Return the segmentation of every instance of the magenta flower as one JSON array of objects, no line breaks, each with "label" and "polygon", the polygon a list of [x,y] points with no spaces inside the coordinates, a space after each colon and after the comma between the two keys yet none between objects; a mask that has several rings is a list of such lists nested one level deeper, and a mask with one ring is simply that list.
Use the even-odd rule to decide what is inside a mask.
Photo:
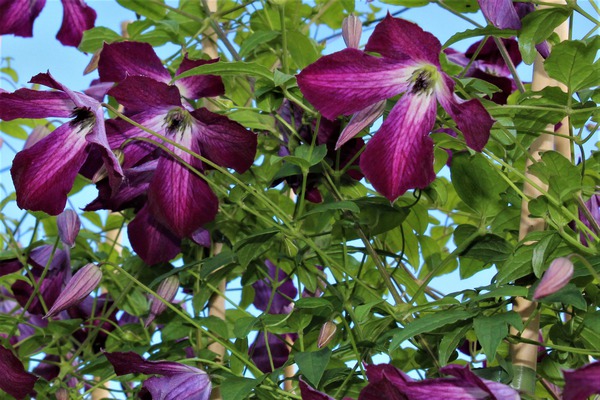
[{"label": "magenta flower", "polygon": [[568,284],[574,272],[574,267],[572,262],[566,257],[561,257],[552,261],[549,267],[544,274],[539,284],[536,288],[533,297],[534,300],[538,300],[542,298],[557,292]]},{"label": "magenta flower", "polygon": [[300,377],[299,380],[299,385],[301,396],[303,400],[334,400],[334,398],[311,387]]},{"label": "magenta flower", "polygon": [[441,70],[439,59],[441,44],[437,39],[414,24],[388,15],[375,29],[366,46],[366,51],[379,53],[382,57],[375,57],[359,50],[349,48],[322,58],[302,71],[297,77],[299,86],[306,98],[327,118],[332,119],[342,114],[349,115],[365,109],[381,101],[404,93],[383,123],[380,129],[368,143],[360,161],[362,171],[377,191],[392,201],[408,190],[414,188],[424,188],[436,178],[433,169],[433,142],[428,136],[434,126],[438,101],[454,121],[465,138],[467,145],[480,152],[487,142],[493,121],[478,99],[464,101],[454,94],[454,81]]},{"label": "magenta flower", "polygon": [[148,375],[162,375],[162,377],[155,376],[145,380],[142,390],[150,393],[152,399],[171,400],[208,400],[211,392],[211,384],[209,376],[203,371],[197,368],[171,361],[147,361],[137,354],[133,352],[115,352],[113,353],[104,353],[107,358],[114,368],[115,372],[118,376],[133,373],[140,373]]},{"label": "magenta flower", "polygon": [[21,361],[8,349],[0,345],[0,369],[2,372],[2,377],[0,380],[0,389],[19,400],[23,399],[29,395],[34,395],[34,388],[35,382],[39,379],[34,375],[25,370]]},{"label": "magenta flower", "polygon": [[[33,37],[33,23],[45,5],[46,0],[0,0],[0,35],[7,34],[13,34],[17,36],[28,37]],[[82,0],[61,0],[63,7],[63,18],[61,27],[56,37],[63,45],[77,47],[80,43],[83,36],[83,32],[94,27],[96,16],[96,12]]]},{"label": "magenta flower", "polygon": [[516,400],[520,399],[519,393],[508,385],[480,378],[466,367],[455,365],[449,365],[440,369],[441,373],[453,377],[427,379],[419,381],[415,381],[403,372],[389,364],[367,365],[367,375],[369,383],[360,393],[358,400],[402,399],[421,400],[427,400],[438,397],[443,392],[443,399],[454,400],[484,400],[491,399]]},{"label": "magenta flower", "polygon": [[[597,194],[592,195],[588,201],[584,203],[584,204],[592,218],[592,220],[588,219],[588,216],[580,208],[579,213],[579,219],[589,228],[599,234],[600,232],[596,230],[600,223],[600,194],[596,193]],[[581,231],[580,237],[582,244],[587,245],[588,241],[585,234]]]},{"label": "magenta flower", "polygon": [[35,211],[43,211],[54,216],[62,212],[67,200],[67,196],[73,185],[75,178],[90,154],[101,159],[108,173],[111,186],[114,190],[119,186],[122,176],[122,171],[118,161],[109,146],[105,131],[103,111],[99,102],[83,94],[74,92],[58,82],[48,73],[41,73],[32,78],[30,82],[50,87],[57,91],[38,91],[27,89],[20,89],[12,93],[0,93],[0,119],[9,120],[20,118],[44,118],[48,117],[71,118],[71,122],[65,123],[36,143],[18,153],[14,159],[11,172],[17,195],[17,203],[20,208]]},{"label": "magenta flower", "polygon": [[573,371],[564,371],[565,386],[563,392],[563,400],[585,400],[594,394],[600,394],[600,362],[596,361]]},{"label": "magenta flower", "polygon": [[[99,62],[99,73],[102,81],[120,82],[107,93],[117,99],[125,108],[127,114],[136,122],[167,137],[187,149],[208,159],[222,167],[231,168],[240,173],[244,172],[253,164],[257,143],[256,135],[226,117],[211,112],[204,108],[192,109],[191,104],[200,97],[221,95],[224,91],[221,79],[215,76],[195,76],[178,80],[173,86],[168,83],[173,79],[148,43],[120,42],[104,46]],[[158,149],[149,143],[136,141],[126,144],[128,140],[136,138],[157,139],[146,132],[122,120],[115,120],[108,124],[109,139],[113,148],[119,148],[124,152],[124,168],[135,168],[148,161],[159,157],[151,176],[147,175],[147,189],[144,194],[146,202],[128,228],[129,236],[135,250],[148,263],[167,261],[177,254],[181,239],[191,236],[206,223],[213,220],[218,210],[218,199],[204,179],[192,172],[184,162],[201,172],[207,169],[206,165],[185,151],[170,144],[164,144],[173,155]],[[196,66],[219,61],[215,60],[189,60],[186,56],[177,72],[179,74]],[[162,244],[163,251],[154,251],[156,244]],[[188,100],[182,103],[182,97]]]}]

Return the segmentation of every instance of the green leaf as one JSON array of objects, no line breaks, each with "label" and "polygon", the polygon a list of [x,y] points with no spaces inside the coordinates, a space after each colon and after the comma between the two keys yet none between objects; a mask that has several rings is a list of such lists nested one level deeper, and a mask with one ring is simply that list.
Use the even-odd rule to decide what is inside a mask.
[{"label": "green leaf", "polygon": [[534,274],[539,278],[542,274],[546,267],[548,258],[551,253],[558,245],[562,240],[558,233],[553,233],[555,234],[550,234],[542,239],[535,245],[533,250],[532,265]]},{"label": "green leaf", "polygon": [[522,28],[519,35],[519,46],[523,60],[527,64],[532,64],[535,59],[537,52],[535,46],[541,43],[548,38],[559,25],[569,18],[572,12],[571,8],[561,7],[552,7],[554,8],[539,9],[529,14],[522,19]]},{"label": "green leaf", "polygon": [[567,200],[575,193],[581,190],[582,182],[582,177],[579,169],[575,166],[566,158],[561,154],[555,151],[547,151],[542,154],[541,161],[530,166],[529,170],[536,176],[549,185],[549,191],[558,196],[560,200]]},{"label": "green leaf", "polygon": [[279,230],[275,228],[270,228],[256,234],[248,236],[236,243],[233,250],[236,253],[238,261],[243,268],[246,268],[253,259],[266,250],[266,248],[270,246],[269,240],[277,234]]},{"label": "green leaf", "polygon": [[476,37],[485,36],[492,36],[500,38],[508,38],[516,36],[517,32],[516,30],[502,29],[497,28],[491,25],[481,28],[470,29],[462,32],[457,33],[452,36],[444,43],[443,48],[447,48],[460,41]]},{"label": "green leaf", "polygon": [[297,31],[287,31],[287,49],[291,59],[298,69],[302,69],[319,59],[320,53],[317,49],[316,44],[311,38]]},{"label": "green leaf", "polygon": [[251,110],[235,110],[227,115],[230,119],[239,123],[247,128],[258,130],[262,130],[274,132],[275,120],[271,115],[261,114],[259,112]]},{"label": "green leaf", "polygon": [[328,364],[331,357],[331,350],[326,347],[319,351],[313,352],[300,352],[294,354],[294,359],[298,366],[300,374],[306,378],[315,388],[319,383]]},{"label": "green leaf", "polygon": [[[489,263],[501,262],[506,260],[514,250],[511,244],[501,237],[493,234],[485,234],[474,239],[465,251],[460,254],[461,257],[467,257],[477,259]],[[479,230],[474,226],[470,225],[460,225],[455,229],[454,236],[454,243],[458,246]]]},{"label": "green leaf", "polygon": [[553,303],[557,302],[572,306],[580,310],[587,310],[587,305],[586,301],[581,292],[574,284],[570,283],[564,287],[555,293],[554,293],[539,300],[540,302],[547,303]]},{"label": "green leaf", "polygon": [[256,63],[243,62],[239,61],[237,62],[220,62],[202,65],[188,70],[173,78],[173,81],[181,79],[190,76],[212,74],[212,75],[225,76],[229,75],[236,76],[242,74],[265,79],[273,83],[273,73],[268,68]]},{"label": "green leaf", "polygon": [[470,325],[464,325],[466,326],[461,326],[448,333],[444,334],[440,342],[438,352],[440,365],[442,366],[446,365],[450,357],[453,353],[460,342],[464,338],[466,334],[470,329]]},{"label": "green leaf", "polygon": [[420,7],[425,6],[429,4],[430,0],[381,0],[382,3],[394,5],[398,5],[408,7]]},{"label": "green leaf", "polygon": [[423,316],[411,322],[407,323],[403,329],[396,329],[389,347],[390,350],[393,350],[406,340],[422,333],[429,332],[455,322],[468,319],[476,315],[476,311],[469,311],[458,309],[452,309]]},{"label": "green leaf", "polygon": [[307,161],[310,166],[316,165],[322,160],[323,160],[327,153],[327,148],[325,144],[320,145],[315,147],[311,149],[311,146],[303,144],[303,145],[297,147],[294,152],[294,156],[302,159]]},{"label": "green leaf", "polygon": [[478,340],[481,344],[488,360],[494,360],[497,349],[501,342],[508,334],[508,324],[512,325],[519,330],[522,329],[522,322],[518,314],[512,311],[505,313],[497,314],[490,316],[482,316],[478,317],[473,320],[473,327],[477,336]]},{"label": "green leaf", "polygon": [[254,32],[254,33],[244,40],[241,45],[239,54],[241,58],[244,58],[250,54],[254,49],[258,47],[262,44],[266,44],[280,35],[280,32],[274,31],[261,31]]},{"label": "green leaf", "polygon": [[452,183],[455,188],[457,193],[463,202],[476,211],[483,217],[496,216],[505,206],[504,202],[501,202],[500,194],[506,190],[507,185],[498,172],[481,154],[469,155],[465,153],[463,154],[455,154],[452,161],[451,174]]},{"label": "green leaf", "polygon": [[515,253],[510,256],[506,262],[499,267],[499,271],[496,278],[498,284],[504,284],[532,273],[532,259],[534,246],[530,245],[522,245],[516,248]]},{"label": "green leaf", "polygon": [[581,41],[564,41],[553,47],[550,55],[544,63],[544,67],[549,76],[567,85],[571,93],[582,89],[600,85],[600,61],[595,61],[600,43],[600,38],[596,36],[594,40],[588,43]]},{"label": "green leaf", "polygon": [[224,380],[221,385],[220,389],[223,400],[235,400],[244,399],[248,397],[255,387],[259,385],[262,380],[269,375],[264,374],[260,380],[254,379],[245,378],[237,377],[230,377]]},{"label": "green leaf", "polygon": [[360,209],[354,202],[350,201],[339,201],[335,202],[320,204],[304,214],[301,218],[305,218],[310,215],[321,213],[332,210],[348,210],[356,214],[360,213]]},{"label": "green leaf", "polygon": [[[167,12],[167,10],[164,5],[160,4],[153,3],[146,0],[117,0],[118,3],[124,7],[129,9],[142,16],[155,20],[159,20],[163,19]],[[162,3],[162,1],[158,0],[158,1]]]},{"label": "green leaf", "polygon": [[243,317],[242,318],[236,319],[234,325],[234,329],[233,331],[236,338],[242,338],[247,337],[254,327],[258,321],[255,317]]},{"label": "green leaf", "polygon": [[108,43],[112,43],[123,39],[119,34],[112,30],[108,28],[102,27],[94,27],[94,28],[84,31],[82,40],[78,47],[78,49],[84,52],[90,53],[94,53],[102,48],[104,42]]}]

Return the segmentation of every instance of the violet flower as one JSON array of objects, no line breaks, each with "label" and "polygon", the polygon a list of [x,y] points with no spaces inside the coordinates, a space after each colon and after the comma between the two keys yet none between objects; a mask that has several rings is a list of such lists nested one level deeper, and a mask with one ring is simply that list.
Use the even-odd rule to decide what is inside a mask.
[{"label": "violet flower", "polygon": [[57,216],[57,220],[58,234],[62,242],[67,246],[72,248],[75,244],[75,241],[80,229],[81,222],[78,215],[75,211],[69,209],[64,211]]},{"label": "violet flower", "polygon": [[116,352],[112,353],[104,353],[108,360],[113,366],[116,374],[119,376],[132,373],[140,373],[149,375],[154,374],[163,376],[161,377],[152,377],[145,380],[143,384],[143,390],[147,390],[151,395],[153,399],[170,400],[208,400],[211,392],[211,384],[209,376],[203,371],[197,368],[171,361],[147,361],[137,354],[133,352]]},{"label": "violet flower", "polygon": [[564,371],[565,385],[563,391],[563,400],[585,400],[594,394],[600,394],[600,361],[596,361],[573,371]]},{"label": "violet flower", "polygon": [[478,99],[463,100],[454,95],[454,81],[441,70],[439,59],[441,44],[434,36],[412,23],[388,15],[375,29],[366,46],[366,51],[379,53],[383,57],[375,57],[355,49],[348,49],[323,57],[305,69],[297,76],[299,87],[307,99],[327,118],[332,119],[342,114],[349,115],[364,109],[380,101],[404,93],[378,131],[368,143],[360,161],[361,169],[377,191],[393,201],[409,189],[427,187],[435,178],[433,167],[433,141],[427,136],[434,127],[438,101],[454,121],[465,138],[467,145],[480,152],[487,142],[493,121]]},{"label": "violet flower", "polygon": [[403,372],[388,364],[380,364],[378,365],[369,365],[366,370],[369,383],[360,393],[358,400],[402,399],[421,400],[427,400],[438,397],[441,392],[444,399],[453,400],[484,400],[491,399],[516,400],[520,399],[519,393],[514,389],[501,383],[487,380],[479,377],[466,367],[455,365],[449,365],[440,369],[440,373],[453,376],[446,378],[435,378],[415,381]]},{"label": "violet flower", "polygon": [[24,368],[22,363],[12,352],[12,351],[0,345],[0,369],[2,372],[2,377],[0,380],[0,389],[19,400],[23,399],[28,395],[34,395],[34,388],[35,382],[39,379],[34,375],[27,372]]},{"label": "violet flower", "polygon": [[[584,205],[587,209],[589,211],[589,215],[592,217],[593,221],[589,219],[586,213],[579,208],[579,219],[589,228],[599,234],[600,232],[597,232],[597,228],[600,224],[600,194],[593,194],[590,198]],[[587,245],[588,241],[585,234],[581,231],[580,237],[582,244]]]},{"label": "violet flower", "polygon": [[11,172],[17,195],[17,205],[21,208],[34,211],[43,211],[54,216],[62,212],[67,200],[67,196],[73,185],[76,176],[90,153],[97,152],[102,160],[108,172],[111,187],[115,189],[119,186],[122,175],[122,170],[108,143],[105,130],[103,110],[99,102],[83,94],[74,92],[58,82],[48,73],[41,73],[32,78],[30,82],[47,86],[57,91],[38,91],[27,89],[20,89],[12,93],[0,93],[0,118],[7,121],[19,118],[44,118],[49,117],[72,118],[70,122],[64,124],[36,143],[16,154],[12,165]]},{"label": "violet flower", "polygon": [[94,264],[90,263],[80,269],[67,283],[64,289],[60,294],[53,305],[44,318],[48,318],[56,315],[62,311],[83,301],[98,285],[102,278],[102,271]]},{"label": "violet flower", "polygon": [[[33,37],[33,23],[45,5],[46,0],[0,0],[0,35],[7,34],[12,34],[23,37]],[[61,0],[63,7],[63,20],[59,31],[56,37],[63,45],[77,47],[80,43],[83,36],[83,32],[94,27],[96,16],[96,12],[82,0]]]},{"label": "violet flower", "polygon": [[574,266],[570,259],[563,256],[552,261],[549,267],[544,274],[539,284],[536,288],[533,297],[534,300],[538,300],[557,292],[568,284],[574,272]]},{"label": "violet flower", "polygon": [[[209,75],[194,76],[178,80],[174,85],[170,85],[172,78],[149,44],[132,42],[104,44],[98,66],[101,81],[120,82],[107,93],[117,99],[125,108],[126,113],[136,122],[167,137],[187,149],[208,159],[222,167],[231,168],[240,173],[244,172],[253,164],[257,143],[256,135],[226,117],[211,112],[204,108],[191,109],[190,102],[201,97],[222,95],[224,91],[221,78]],[[184,162],[201,172],[208,168],[202,162],[185,151],[170,144],[164,144],[173,156],[146,142],[135,141],[130,144],[124,144],[131,138],[141,138],[156,141],[154,136],[124,121],[118,120],[111,123],[109,133],[111,144],[114,148],[122,148],[124,155],[124,167],[131,168],[158,155],[158,164],[148,185],[146,205],[129,226],[128,231],[133,247],[144,260],[150,263],[169,260],[163,255],[152,254],[151,246],[165,236],[169,246],[170,253],[178,247],[180,239],[190,236],[204,224],[214,219],[218,209],[218,199],[204,179],[192,172]],[[186,56],[178,70],[178,74],[197,66],[215,62],[219,60],[190,60]],[[182,97],[190,101],[183,103]],[[136,234],[132,236],[132,227]]]}]

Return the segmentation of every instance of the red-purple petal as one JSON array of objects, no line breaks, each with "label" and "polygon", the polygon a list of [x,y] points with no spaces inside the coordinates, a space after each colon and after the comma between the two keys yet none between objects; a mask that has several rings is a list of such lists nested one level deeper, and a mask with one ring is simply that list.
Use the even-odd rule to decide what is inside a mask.
[{"label": "red-purple petal", "polygon": [[75,104],[66,93],[58,92],[38,91],[27,89],[20,89],[12,93],[5,92],[0,94],[0,119],[7,121],[19,118],[41,118],[52,117],[67,118],[72,114]]},{"label": "red-purple petal", "polygon": [[[251,346],[249,350],[250,357],[257,367],[264,373],[269,373],[273,371],[269,355],[271,356],[273,363],[273,367],[276,369],[284,365],[289,358],[290,348],[286,342],[275,335],[267,332],[267,341],[265,341],[265,332],[260,331],[258,334],[255,341]],[[286,335],[282,336],[285,340]]]},{"label": "red-purple petal", "polygon": [[388,13],[385,19],[377,25],[369,39],[365,48],[366,51],[379,53],[384,57],[399,60],[409,60],[428,63],[440,67],[439,59],[439,55],[441,51],[441,44],[437,38],[430,33],[425,31],[417,25],[404,19],[394,18]]},{"label": "red-purple petal", "polygon": [[335,145],[336,150],[350,140],[366,127],[370,125],[382,115],[386,105],[386,101],[382,100],[354,114],[348,124],[341,133]]},{"label": "red-purple petal", "polygon": [[115,87],[109,90],[108,94],[113,97],[123,105],[128,113],[136,113],[148,110],[160,110],[174,106],[181,106],[180,94],[177,87],[155,80],[155,79],[142,76],[132,76],[125,79]]},{"label": "red-purple petal", "polygon": [[96,18],[96,12],[82,0],[61,0],[63,7],[63,20],[59,31],[56,37],[63,45],[77,47],[80,43],[83,36],[83,32],[94,27],[94,25]]},{"label": "red-purple petal", "polygon": [[300,377],[299,380],[300,393],[303,400],[334,400],[334,398],[311,387]]},{"label": "red-purple petal", "polygon": [[12,34],[23,37],[33,37],[33,23],[45,5],[46,0],[0,0],[0,35],[8,34]]},{"label": "red-purple petal", "polygon": [[428,186],[435,178],[433,167],[433,142],[428,136],[435,122],[436,110],[435,97],[424,93],[418,94],[406,93],[397,103],[379,130],[367,144],[366,151],[361,155],[360,166],[365,176],[380,194],[393,201],[409,189],[418,188],[422,189]]},{"label": "red-purple petal", "polygon": [[81,223],[79,217],[75,211],[68,209],[59,214],[57,218],[57,223],[58,233],[61,240],[64,244],[70,247],[74,246],[76,238],[79,232]]},{"label": "red-purple petal", "polygon": [[66,123],[58,128],[45,138],[30,148],[21,151],[15,156],[11,172],[17,195],[17,203],[20,208],[36,211],[43,211],[52,215],[57,215],[63,211],[67,200],[67,196],[73,185],[76,175],[84,162],[88,151],[85,135],[80,132],[79,127]]},{"label": "red-purple petal", "polygon": [[172,78],[163,65],[150,44],[146,43],[126,41],[127,42],[117,42],[110,44],[104,44],[98,64],[98,69],[101,81],[106,82],[120,82],[129,76],[145,76],[168,84]]},{"label": "red-purple petal", "polygon": [[150,265],[162,262],[167,262],[173,258],[179,253],[181,240],[173,235],[169,230],[155,220],[150,214],[146,206],[139,211],[134,219],[128,224],[128,237],[133,248],[141,259]]},{"label": "red-purple petal", "polygon": [[67,283],[64,289],[60,294],[44,318],[48,318],[56,315],[62,311],[83,301],[100,283],[102,276],[101,270],[95,265],[90,263],[79,270]]},{"label": "red-purple petal", "polygon": [[192,133],[195,139],[199,141],[200,147],[200,154],[221,166],[233,169],[240,173],[245,172],[253,164],[257,146],[257,135],[235,122],[226,117],[211,112],[204,108],[200,108],[190,113],[194,118],[192,125]]},{"label": "red-purple petal", "polygon": [[584,400],[589,398],[593,394],[600,394],[600,362],[596,361],[573,371],[564,371],[565,386],[563,392],[563,400]]},{"label": "red-purple petal", "polygon": [[33,395],[35,382],[39,379],[34,375],[29,373],[25,370],[21,361],[8,349],[0,345],[0,370],[2,370],[2,379],[0,379],[0,389],[19,400],[23,399],[28,395]]},{"label": "red-purple petal", "polygon": [[183,373],[168,377],[152,377],[146,380],[143,385],[152,395],[152,399],[171,400],[209,400],[211,392],[211,384],[209,376],[202,371],[190,373]]},{"label": "red-purple petal", "polygon": [[410,61],[400,61],[387,58],[376,58],[356,49],[347,49],[321,58],[303,70],[297,77],[299,86],[306,99],[314,106],[327,118],[332,120],[341,114],[348,115],[359,111],[377,102],[394,96],[406,90],[408,86],[408,80],[414,70],[414,63]]},{"label": "red-purple petal", "polygon": [[459,98],[453,93],[454,89],[454,83],[450,77],[444,74],[443,77],[444,81],[439,84],[440,89],[436,91],[436,96],[441,105],[456,123],[459,129],[464,135],[467,145],[476,151],[480,151],[485,147],[490,135],[490,131],[494,121],[485,108],[478,99],[473,99],[466,101]]},{"label": "red-purple petal", "polygon": [[171,361],[150,361],[146,360],[136,353],[131,352],[112,352],[114,353],[105,352],[104,354],[108,360],[113,366],[115,373],[119,376],[131,373],[156,374],[167,376],[174,376],[180,374],[191,373],[201,374],[205,372],[197,368]]},{"label": "red-purple petal", "polygon": [[[255,295],[253,303],[256,308],[271,314],[286,314],[291,312],[293,300],[296,296],[298,292],[293,282],[283,270],[278,268],[270,261],[266,259],[265,264],[267,267],[269,278],[265,278],[257,281],[252,284],[255,291]],[[275,286],[278,289],[274,290]]]},{"label": "red-purple petal", "polygon": [[501,29],[521,29],[521,22],[519,16],[516,11],[512,0],[478,0],[479,5],[482,12],[492,25]]},{"label": "red-purple petal", "polygon": [[[198,99],[204,97],[211,97],[223,95],[225,92],[224,86],[221,77],[213,75],[197,75],[178,80],[174,83],[180,90],[182,96],[188,99]],[[176,72],[176,76],[186,71],[199,66],[218,62],[219,58],[208,60],[190,60],[186,55]]]}]

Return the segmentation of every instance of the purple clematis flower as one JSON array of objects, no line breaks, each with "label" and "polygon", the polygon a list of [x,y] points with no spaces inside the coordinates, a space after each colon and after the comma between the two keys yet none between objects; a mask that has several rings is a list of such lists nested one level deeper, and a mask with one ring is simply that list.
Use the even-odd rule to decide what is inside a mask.
[{"label": "purple clematis flower", "polygon": [[493,121],[479,100],[475,99],[465,101],[454,95],[454,81],[441,70],[439,59],[441,44],[434,36],[412,23],[388,15],[375,29],[366,46],[366,51],[379,53],[382,57],[376,57],[355,49],[348,49],[323,57],[302,71],[297,77],[299,86],[304,95],[326,118],[333,119],[341,114],[348,115],[355,113],[381,101],[404,93],[378,131],[368,143],[360,161],[362,171],[377,191],[393,201],[409,189],[427,187],[435,178],[433,167],[433,142],[428,136],[434,126],[438,101],[453,119],[464,136],[468,146],[480,152],[487,142]]},{"label": "purple clematis flower", "polygon": [[585,400],[594,394],[600,394],[600,362],[597,361],[573,371],[564,371],[565,386],[563,392],[563,400]]},{"label": "purple clematis flower", "polygon": [[[588,219],[588,217],[585,212],[580,209],[579,212],[579,219],[589,228],[599,234],[600,232],[596,230],[600,223],[600,194],[596,193],[597,194],[592,195],[588,201],[584,203],[584,204],[593,220]],[[588,241],[585,234],[581,231],[580,237],[582,244],[587,245]]]},{"label": "purple clematis flower", "polygon": [[12,352],[12,351],[0,345],[0,369],[3,375],[0,381],[0,389],[19,400],[23,399],[28,395],[33,395],[35,382],[39,379],[34,375],[27,372],[24,368],[22,363]]},{"label": "purple clematis flower", "polygon": [[118,188],[122,177],[122,171],[118,161],[109,146],[105,131],[103,111],[99,102],[83,94],[74,92],[58,82],[48,73],[41,73],[32,78],[30,82],[47,86],[57,91],[36,91],[28,89],[20,89],[12,93],[0,93],[0,119],[11,120],[18,118],[43,118],[50,117],[71,118],[70,122],[65,123],[36,143],[16,154],[11,170],[17,196],[17,203],[20,208],[36,211],[43,211],[52,215],[57,215],[63,211],[67,200],[67,196],[73,185],[76,176],[90,154],[95,153],[103,162],[113,189]]},{"label": "purple clematis flower", "polygon": [[490,399],[515,400],[520,400],[519,393],[509,386],[496,382],[487,380],[479,377],[469,370],[469,368],[456,365],[449,365],[440,369],[440,373],[453,376],[449,378],[438,378],[416,381],[401,371],[389,364],[367,365],[367,375],[369,383],[360,393],[358,400],[400,399],[427,400],[438,397],[440,393],[444,394],[444,399],[469,400],[486,400]]},{"label": "purple clematis flower", "polygon": [[[204,108],[192,109],[192,101],[201,97],[222,95],[224,91],[221,79],[215,76],[195,76],[178,80],[174,85],[169,84],[172,78],[149,44],[132,42],[104,44],[98,66],[101,81],[119,82],[108,93],[120,102],[131,119],[144,126],[163,135],[189,151],[201,155],[222,167],[231,168],[240,173],[245,172],[253,164],[257,143],[256,135],[226,117],[211,112]],[[113,148],[120,148],[124,154],[124,167],[129,168],[136,167],[152,159],[158,159],[145,194],[147,200],[144,207],[128,227],[129,236],[134,248],[143,259],[150,263],[166,261],[176,255],[182,238],[190,237],[204,224],[214,219],[218,209],[218,199],[204,179],[191,171],[185,163],[202,173],[209,168],[205,164],[187,152],[169,143],[164,144],[168,151],[164,151],[149,143],[129,140],[139,138],[156,141],[156,137],[122,120],[116,120],[108,124],[109,139]],[[178,70],[178,74],[197,66],[215,62],[219,60],[189,60],[186,55]],[[153,251],[152,246],[162,241],[168,245],[162,255]],[[188,100],[182,103],[182,97]]]},{"label": "purple clematis flower", "polygon": [[[33,37],[33,23],[38,16],[45,5],[46,0],[0,0],[0,35],[7,34],[13,34],[17,36],[28,37]],[[94,27],[96,16],[96,12],[82,0],[61,0],[63,7],[63,18],[61,27],[56,37],[63,45],[77,47],[80,43],[83,36],[83,32]]]},{"label": "purple clematis flower", "polygon": [[203,371],[197,368],[171,361],[147,361],[137,354],[133,352],[116,352],[112,353],[104,353],[109,361],[113,366],[118,376],[133,373],[151,374],[162,375],[162,377],[152,377],[146,380],[143,384],[143,391],[149,391],[152,399],[171,400],[208,400],[211,392],[211,384],[209,376]]}]

